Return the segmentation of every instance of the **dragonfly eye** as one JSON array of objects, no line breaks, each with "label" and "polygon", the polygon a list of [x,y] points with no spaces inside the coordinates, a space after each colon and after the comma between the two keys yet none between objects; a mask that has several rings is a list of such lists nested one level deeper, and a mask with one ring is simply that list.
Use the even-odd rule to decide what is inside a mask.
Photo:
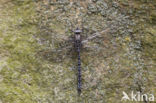
[{"label": "dragonfly eye", "polygon": [[81,30],[77,28],[75,31],[75,34],[80,34],[82,31]]}]

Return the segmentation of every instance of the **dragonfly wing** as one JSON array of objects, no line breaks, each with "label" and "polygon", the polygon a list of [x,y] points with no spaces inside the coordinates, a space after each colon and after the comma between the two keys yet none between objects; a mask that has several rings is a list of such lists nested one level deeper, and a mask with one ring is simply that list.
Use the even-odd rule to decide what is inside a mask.
[{"label": "dragonfly wing", "polygon": [[95,33],[88,38],[90,39],[85,40],[81,43],[83,43],[84,50],[87,51],[86,54],[87,55],[92,57],[93,56],[99,57],[99,58],[103,57],[107,57],[115,55],[116,52],[118,48],[115,42],[114,43],[115,38],[111,35],[108,33],[109,29],[107,29],[101,32]]},{"label": "dragonfly wing", "polygon": [[70,57],[70,55],[73,50],[73,41],[71,40],[67,40],[69,41],[65,41],[57,43],[56,43],[54,47],[52,48],[49,47],[49,48],[41,50],[39,53],[43,58],[49,60],[49,61],[58,62],[62,62],[65,58]]},{"label": "dragonfly wing", "polygon": [[109,28],[106,29],[100,32],[97,32],[88,37],[87,39],[82,41],[82,44],[84,44],[93,39],[97,37],[103,36],[101,35],[104,33],[108,33],[109,32]]}]

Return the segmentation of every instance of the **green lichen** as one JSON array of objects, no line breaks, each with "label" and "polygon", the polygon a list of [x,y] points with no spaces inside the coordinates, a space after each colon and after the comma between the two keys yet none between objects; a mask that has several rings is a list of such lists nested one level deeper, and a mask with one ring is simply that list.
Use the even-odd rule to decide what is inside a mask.
[{"label": "green lichen", "polygon": [[[24,0],[16,0],[10,1],[0,0],[0,10],[2,15],[0,15],[0,103],[69,103],[115,103],[113,102],[121,103],[122,91],[128,93],[142,91],[142,93],[153,93],[156,91],[155,79],[156,72],[154,67],[155,63],[156,53],[155,36],[156,32],[155,21],[155,8],[156,2],[152,0],[134,0],[130,1],[126,0],[120,0],[116,2],[108,0],[95,0],[91,3],[86,2],[84,1],[75,3],[71,0],[70,2],[66,0],[65,5],[61,1],[49,3],[48,0],[40,1]],[[70,53],[68,49],[63,47],[71,43],[66,39],[73,34],[72,32],[79,24],[79,19],[83,24],[84,36],[90,36],[97,31],[101,31],[106,27],[110,28],[110,33],[105,33],[100,37],[89,42],[85,45],[92,47],[82,51],[81,55],[82,65],[82,94],[78,97],[77,90],[77,81],[76,58],[74,53]],[[80,13],[77,20],[76,18],[77,10],[77,6],[80,7]],[[127,101],[127,103],[131,103],[131,101]]]},{"label": "green lichen", "polygon": [[4,103],[34,103],[36,100],[38,94],[38,96],[42,96],[44,95],[40,90],[37,84],[38,83],[37,79],[41,78],[40,77],[36,71],[39,69],[39,63],[35,56],[38,46],[33,36],[37,31],[36,27],[35,26],[35,17],[36,15],[34,2],[28,1],[13,1],[15,2],[8,1],[7,4],[1,2],[2,9],[1,7],[2,14],[0,17],[3,21],[2,20],[0,31],[1,39],[2,39],[0,43],[1,45],[0,49],[1,51],[1,68],[0,73],[2,80],[0,84],[0,100]]}]

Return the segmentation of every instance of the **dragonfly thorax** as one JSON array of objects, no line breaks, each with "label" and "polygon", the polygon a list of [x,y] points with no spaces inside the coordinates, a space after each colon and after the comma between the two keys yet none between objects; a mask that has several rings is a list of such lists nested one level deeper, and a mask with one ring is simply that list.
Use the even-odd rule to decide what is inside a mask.
[{"label": "dragonfly thorax", "polygon": [[77,28],[75,31],[75,40],[80,40],[81,36],[80,38],[80,35],[82,31],[81,30]]},{"label": "dragonfly thorax", "polygon": [[75,36],[75,40],[80,40],[80,34],[76,34]]}]

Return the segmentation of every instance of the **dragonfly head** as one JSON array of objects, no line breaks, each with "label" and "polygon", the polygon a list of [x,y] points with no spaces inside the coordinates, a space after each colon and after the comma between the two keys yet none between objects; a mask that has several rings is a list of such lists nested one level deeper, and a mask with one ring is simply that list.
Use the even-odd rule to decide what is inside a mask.
[{"label": "dragonfly head", "polygon": [[78,28],[76,28],[75,32],[74,30],[75,34],[80,34],[82,31]]}]

